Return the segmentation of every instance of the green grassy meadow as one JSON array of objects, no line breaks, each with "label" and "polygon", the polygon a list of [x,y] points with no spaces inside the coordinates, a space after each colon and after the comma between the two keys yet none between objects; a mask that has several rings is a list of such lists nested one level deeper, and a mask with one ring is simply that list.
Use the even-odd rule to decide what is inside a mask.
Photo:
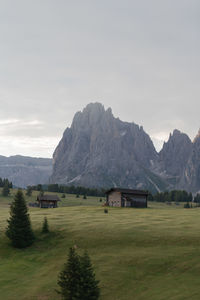
[{"label": "green grassy meadow", "polygon": [[[56,300],[61,298],[56,292],[57,287],[57,276],[66,260],[69,247],[75,245],[80,253],[87,249],[94,265],[97,279],[100,279],[101,295],[101,300],[169,300],[200,299],[200,208],[184,209],[182,205],[168,205],[160,203],[150,203],[148,209],[119,208],[109,208],[109,213],[105,214],[99,198],[89,197],[85,200],[72,195],[66,195],[57,209],[48,209],[30,208],[31,221],[37,238],[33,246],[23,250],[13,249],[5,235],[6,220],[9,216],[9,204],[12,200],[13,195],[7,198],[0,197],[0,300],[30,300],[34,299],[41,300]],[[40,233],[43,217],[47,216],[51,232],[48,236]],[[30,197],[26,197],[29,202],[34,201],[36,197],[36,192]]]}]

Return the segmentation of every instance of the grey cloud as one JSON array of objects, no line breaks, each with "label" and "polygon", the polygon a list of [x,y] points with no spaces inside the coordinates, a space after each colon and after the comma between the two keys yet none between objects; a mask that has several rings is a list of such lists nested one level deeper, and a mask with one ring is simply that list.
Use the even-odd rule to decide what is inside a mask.
[{"label": "grey cloud", "polygon": [[[54,144],[61,136],[66,126],[70,126],[74,113],[82,108],[88,103],[94,101],[102,102],[106,107],[112,106],[114,115],[126,121],[133,121],[144,126],[144,129],[154,137],[160,139],[175,128],[185,131],[192,139],[199,128],[199,86],[200,74],[199,69],[200,61],[199,57],[200,43],[199,35],[200,21],[199,15],[200,7],[199,1],[173,0],[164,1],[152,0],[146,0],[136,1],[132,0],[84,1],[49,0],[39,1],[21,0],[14,2],[10,0],[0,1],[0,35],[1,39],[0,56],[0,102],[1,106],[0,115],[0,120],[20,119],[21,122],[12,127],[0,125],[2,136],[17,139],[26,138],[26,143],[30,139],[30,146],[33,139],[48,137],[52,142],[47,155],[54,150]],[[39,125],[25,126],[25,122],[33,122],[35,119],[43,123]],[[35,153],[31,147],[24,152],[31,155]],[[23,153],[23,149],[14,149]],[[46,149],[40,153],[45,154]],[[43,144],[40,149],[45,149]]]}]

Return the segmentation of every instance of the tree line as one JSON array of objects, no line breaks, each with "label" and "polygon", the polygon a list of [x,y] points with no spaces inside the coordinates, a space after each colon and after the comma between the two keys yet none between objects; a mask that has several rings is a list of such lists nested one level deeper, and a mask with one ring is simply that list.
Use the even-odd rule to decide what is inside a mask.
[{"label": "tree line", "polygon": [[[183,190],[173,190],[171,191],[167,191],[158,193],[154,195],[150,194],[148,198],[149,201],[164,202],[192,202],[193,200],[193,198],[192,193],[188,193],[187,191]],[[200,202],[200,199],[199,200]]]},{"label": "tree line", "polygon": [[14,187],[13,186],[12,182],[11,182],[6,178],[1,178],[0,176],[0,188],[2,188],[2,196],[7,197],[10,193],[10,188]]},{"label": "tree line", "polygon": [[12,182],[11,182],[6,178],[1,178],[0,176],[0,188],[1,188],[5,186],[9,186],[7,187],[12,188],[13,186]]},{"label": "tree line", "polygon": [[47,192],[45,191],[51,192],[64,193],[69,194],[84,195],[91,196],[104,197],[106,189],[89,188],[81,186],[76,186],[70,185],[72,186],[66,186],[57,184],[53,184],[43,185],[39,184],[34,186],[28,187],[31,188],[33,190],[38,191],[42,191]]}]

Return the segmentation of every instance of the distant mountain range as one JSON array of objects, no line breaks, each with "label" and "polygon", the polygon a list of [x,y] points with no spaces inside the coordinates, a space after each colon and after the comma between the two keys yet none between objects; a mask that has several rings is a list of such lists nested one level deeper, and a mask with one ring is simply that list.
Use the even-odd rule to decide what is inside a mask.
[{"label": "distant mountain range", "polygon": [[200,191],[200,131],[192,143],[190,139],[187,135],[176,130],[170,135],[169,139],[163,146],[162,150],[158,153],[155,148],[151,139],[147,133],[139,126],[133,123],[124,122],[114,117],[110,108],[105,110],[102,104],[98,103],[91,103],[81,112],[77,112],[74,117],[71,127],[65,130],[62,138],[53,155],[53,159],[35,158],[20,156],[16,156],[8,157],[0,156],[0,177],[7,178],[16,186],[23,187],[30,185],[49,183],[56,183],[68,185],[80,185],[88,187],[122,187],[142,189],[147,189],[153,192],[176,189],[183,189],[195,193]]},{"label": "distant mountain range", "polygon": [[187,135],[175,129],[167,143],[164,143],[163,148],[158,154],[148,134],[139,126],[133,123],[123,122],[113,116],[111,109],[105,110],[102,104],[98,103],[91,103],[81,112],[77,112],[74,117],[71,127],[66,129],[61,140],[54,153],[53,158],[53,172],[50,178],[50,183],[57,183],[69,185],[81,185],[91,187],[109,187],[114,186],[143,189],[148,189],[154,192],[170,189],[185,189],[189,191],[196,192],[200,190],[200,132],[197,136],[193,143]]},{"label": "distant mountain range", "polygon": [[52,172],[52,159],[42,158],[35,158],[17,155],[9,157],[0,156],[0,177],[4,178],[8,178],[16,187],[26,187],[29,185],[35,185],[39,183],[43,184],[48,182],[50,176]]}]

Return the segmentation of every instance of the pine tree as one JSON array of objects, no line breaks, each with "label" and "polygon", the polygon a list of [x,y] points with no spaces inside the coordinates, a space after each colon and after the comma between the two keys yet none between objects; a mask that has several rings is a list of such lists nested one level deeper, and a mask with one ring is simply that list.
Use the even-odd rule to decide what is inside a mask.
[{"label": "pine tree", "polygon": [[44,219],[42,229],[42,233],[49,233],[49,227],[47,217],[44,217]]},{"label": "pine tree", "polygon": [[81,300],[80,295],[81,274],[80,258],[79,257],[76,253],[75,249],[74,248],[70,248],[69,250],[69,254],[67,262],[64,264],[64,268],[63,269],[60,273],[58,279],[58,285],[59,285],[61,289],[60,293],[62,297],[62,299],[67,300],[76,300],[80,299]]},{"label": "pine tree", "polygon": [[95,274],[89,257],[86,251],[82,257],[76,253],[75,248],[70,248],[67,263],[65,263],[63,270],[59,273],[58,284],[62,290],[59,292],[62,296],[62,299],[67,300],[99,300],[100,290],[97,283],[99,283],[95,278]]},{"label": "pine tree", "polygon": [[100,291],[99,287],[98,286],[99,280],[98,282],[95,278],[95,275],[91,261],[87,252],[85,252],[83,256],[80,258],[81,266],[81,293],[80,291],[81,296],[80,300],[95,300],[99,299]]},{"label": "pine tree", "polygon": [[27,189],[26,194],[27,196],[31,196],[32,194],[32,190],[31,186],[28,186]]},{"label": "pine tree", "polygon": [[6,182],[4,186],[3,187],[2,194],[5,198],[6,197],[10,194],[10,190],[8,182],[7,184]]},{"label": "pine tree", "polygon": [[8,226],[6,230],[6,234],[9,239],[10,239],[13,246],[19,248],[24,248],[29,246],[33,243],[34,239],[34,235],[31,226],[31,224],[25,200],[23,194],[21,190],[18,190],[16,194],[13,202],[10,209],[10,218],[8,221]]}]

